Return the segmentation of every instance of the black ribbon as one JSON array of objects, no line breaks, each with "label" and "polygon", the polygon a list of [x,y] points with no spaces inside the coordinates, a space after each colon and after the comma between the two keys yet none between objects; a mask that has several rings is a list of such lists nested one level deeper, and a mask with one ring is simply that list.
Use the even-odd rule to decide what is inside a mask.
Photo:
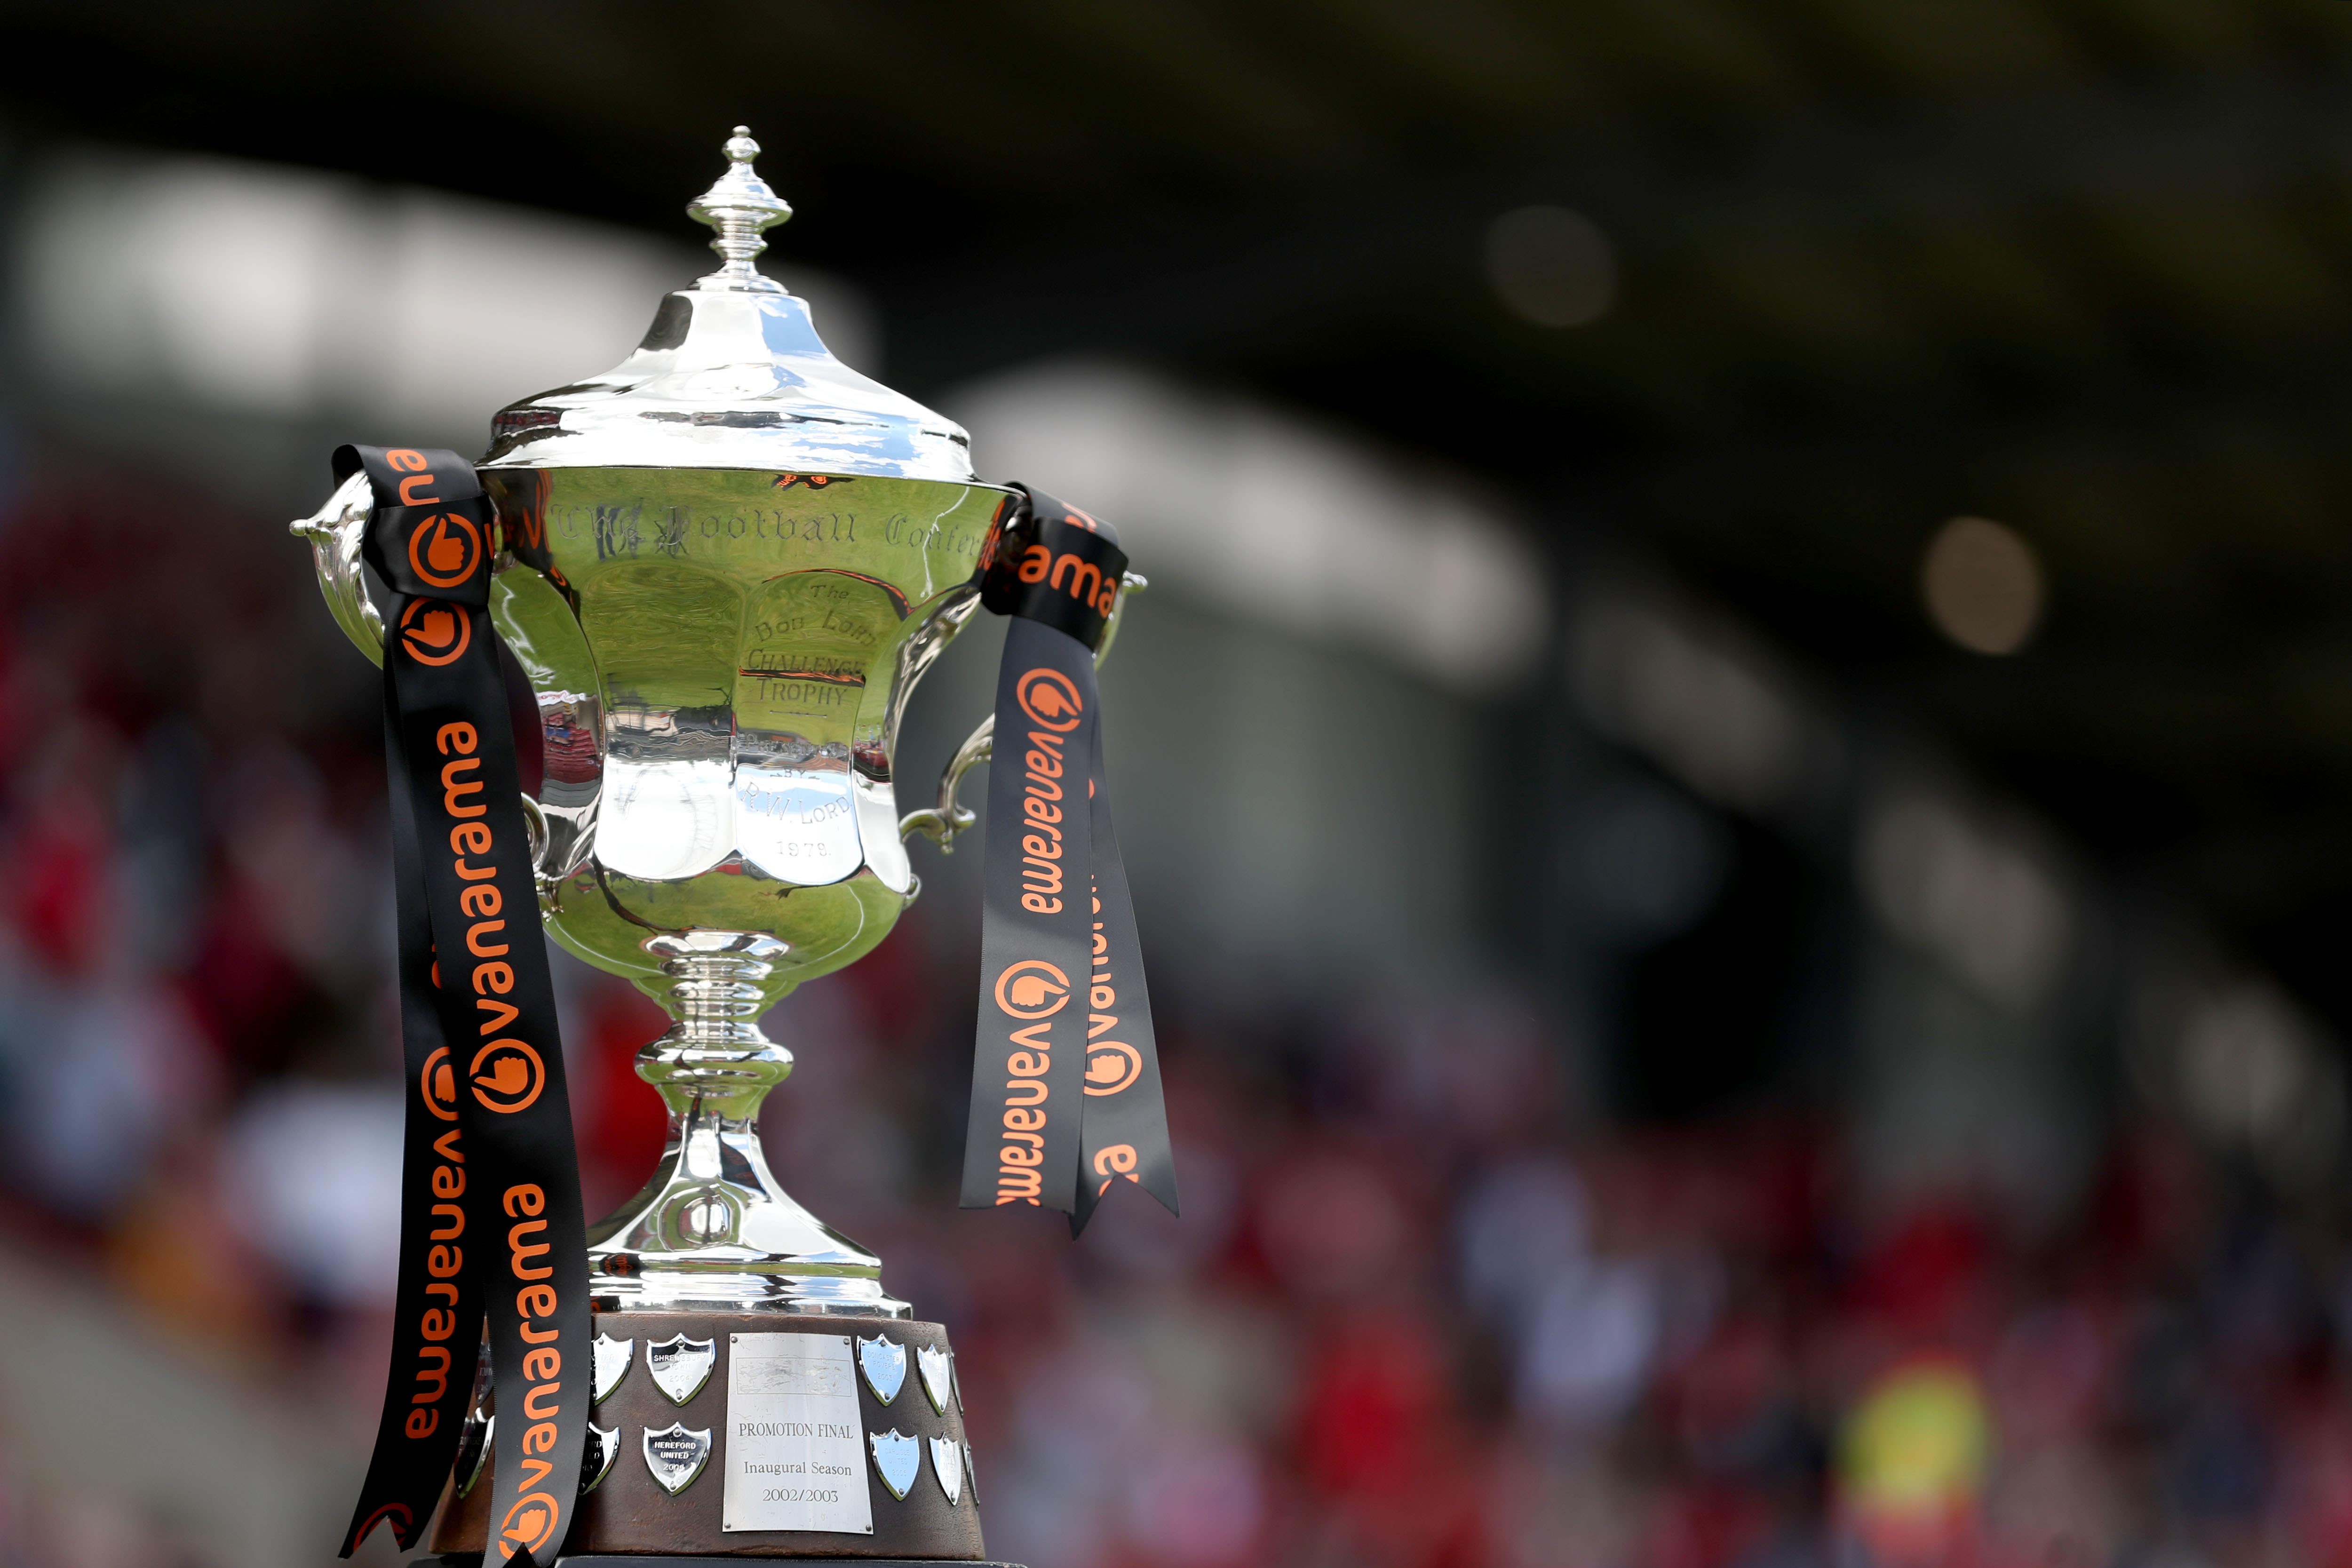
[{"label": "black ribbon", "polygon": [[341,1552],[347,1557],[378,1522],[391,1522],[402,1549],[414,1547],[450,1473],[486,1316],[499,1409],[489,1542],[492,1562],[551,1563],[572,1522],[593,1384],[584,1230],[554,1002],[542,941],[506,694],[488,610],[493,516],[472,468],[450,451],[344,446],[332,459],[338,481],[364,469],[374,494],[362,554],[394,593],[383,668],[407,1104],[399,1275],[391,1378],[369,1471]]},{"label": "black ribbon", "polygon": [[983,606],[1011,617],[998,682],[985,851],[982,985],[961,1205],[969,1208],[1023,1203],[1067,1212],[1076,1236],[1116,1180],[1136,1181],[1172,1213],[1179,1204],[1156,1047],[1129,895],[1113,825],[1104,766],[1095,664],[1128,559],[1107,525],[1041,492],[1026,489],[992,538],[981,565]]}]

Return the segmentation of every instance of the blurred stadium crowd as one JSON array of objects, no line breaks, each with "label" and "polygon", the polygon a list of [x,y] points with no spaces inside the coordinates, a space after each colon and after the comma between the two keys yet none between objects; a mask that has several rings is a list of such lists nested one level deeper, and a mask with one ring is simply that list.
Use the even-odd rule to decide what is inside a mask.
[{"label": "blurred stadium crowd", "polygon": [[[1050,1215],[959,1215],[950,1197],[968,1038],[969,932],[921,906],[871,960],[792,997],[769,1023],[803,1065],[770,1104],[768,1145],[789,1188],[890,1261],[886,1283],[953,1333],[966,1379],[992,1551],[1036,1568],[1238,1568],[1238,1564],[1687,1568],[2335,1564],[2352,1562],[2352,1285],[2335,1229],[2144,1110],[2108,1130],[2102,1173],[2066,1212],[2031,1218],[1961,1187],[1888,1201],[1868,1190],[1834,1116],[1757,1110],[1645,1132],[1595,1119],[1551,1021],[1500,982],[1475,990],[1238,984],[1171,942],[1152,941],[1186,1215],[1115,1200],[1076,1246]],[[8,1247],[136,1300],[157,1335],[247,1381],[331,1409],[356,1461],[382,1387],[398,1140],[380,773],[370,682],[310,597],[299,554],[268,525],[89,483],[12,498],[0,547],[0,1141]],[[659,1108],[628,1064],[660,1019],[625,986],[566,965],[567,1039],[591,1211],[624,1197],[659,1151]],[[99,1568],[207,1560],[171,1520],[24,1483],[20,1453],[0,1453],[0,1563],[11,1568]]]}]

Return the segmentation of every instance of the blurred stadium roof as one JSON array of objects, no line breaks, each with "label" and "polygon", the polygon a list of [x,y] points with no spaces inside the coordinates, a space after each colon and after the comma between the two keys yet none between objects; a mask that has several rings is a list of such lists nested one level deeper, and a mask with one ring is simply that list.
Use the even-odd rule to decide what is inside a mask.
[{"label": "blurred stadium roof", "polygon": [[[1268,394],[1516,485],[1569,556],[1595,534],[1636,541],[1868,699],[1911,707],[2121,871],[2177,886],[2350,1032],[2352,1024],[2352,5],[2343,0],[1253,0],[1022,5],[64,4],[16,3],[0,16],[0,90],[18,141],[98,137],[306,163],[568,210],[677,235],[729,125],[746,121],[770,150],[761,170],[801,210],[772,251],[856,278],[884,310],[890,380],[919,394],[1045,353],[1127,353]],[[2050,617],[2023,656],[1984,659],[1937,639],[1919,608],[1918,560],[1931,533],[1962,512],[2001,519],[2032,541],[2050,573]],[[1531,203],[1586,214],[1614,251],[1615,307],[1587,326],[1539,327],[1507,310],[1487,279],[1489,226]]]}]

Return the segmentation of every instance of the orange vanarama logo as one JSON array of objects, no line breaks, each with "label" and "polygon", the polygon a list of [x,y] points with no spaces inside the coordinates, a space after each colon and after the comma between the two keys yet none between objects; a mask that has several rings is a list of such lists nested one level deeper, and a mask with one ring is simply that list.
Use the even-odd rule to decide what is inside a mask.
[{"label": "orange vanarama logo", "polygon": [[415,661],[429,666],[447,666],[466,652],[470,641],[470,620],[462,611],[436,600],[414,598],[401,616],[399,628],[404,647]]},{"label": "orange vanarama logo", "polygon": [[455,513],[436,514],[411,531],[408,547],[409,563],[421,580],[434,587],[446,589],[457,587],[471,575],[481,554],[481,532],[472,521]]},{"label": "orange vanarama logo", "polygon": [[1089,1042],[1087,1050],[1084,1092],[1089,1096],[1099,1097],[1116,1094],[1133,1085],[1141,1075],[1141,1058],[1136,1048],[1124,1043],[1105,1040]]},{"label": "orange vanarama logo", "polygon": [[500,1527],[499,1546],[501,1561],[511,1557],[517,1550],[531,1552],[536,1561],[541,1548],[546,1544],[560,1515],[552,1496],[541,1490],[522,1496],[509,1508]]},{"label": "orange vanarama logo", "polygon": [[1045,961],[1030,960],[1013,963],[1001,973],[994,988],[994,997],[1001,1009],[1013,1017],[1027,1020],[1042,1019],[1056,1013],[1068,1002],[1068,977],[1059,968]]},{"label": "orange vanarama logo", "polygon": [[1016,694],[1020,706],[1032,721],[1046,730],[1064,734],[1078,726],[1083,713],[1083,702],[1073,682],[1059,671],[1041,667],[1025,671],[1016,681]]},{"label": "orange vanarama logo", "polygon": [[469,1069],[474,1096],[484,1108],[500,1113],[517,1113],[535,1102],[544,1085],[544,1068],[537,1052],[520,1039],[503,1038],[485,1044],[475,1057]]},{"label": "orange vanarama logo", "polygon": [[420,1076],[420,1091],[431,1113],[438,1119],[455,1122],[458,1116],[454,1074],[447,1047],[436,1048],[425,1064]]}]

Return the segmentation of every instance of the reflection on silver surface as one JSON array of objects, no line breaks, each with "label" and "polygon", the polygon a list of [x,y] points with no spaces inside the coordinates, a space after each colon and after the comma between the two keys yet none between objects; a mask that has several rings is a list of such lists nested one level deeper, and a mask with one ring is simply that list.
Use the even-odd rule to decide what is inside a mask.
[{"label": "reflection on silver surface", "polygon": [[946,1413],[953,1384],[950,1354],[943,1347],[923,1346],[918,1349],[918,1361],[922,1384],[934,1410],[942,1415]]},{"label": "reflection on silver surface", "polygon": [[457,1497],[464,1498],[480,1478],[488,1457],[494,1430],[494,1415],[489,1408],[494,1392],[494,1377],[489,1346],[486,1339],[480,1347],[472,1388],[452,1469]]},{"label": "reflection on silver surface", "polygon": [[596,1426],[592,1422],[588,1425],[583,1447],[580,1494],[583,1496],[594,1490],[610,1472],[619,1448],[620,1428],[606,1429]]},{"label": "reflection on silver surface", "polygon": [[727,261],[723,268],[666,298],[637,350],[606,374],[517,403],[497,416],[488,465],[500,467],[743,468],[815,475],[971,482],[970,438],[958,425],[843,365],[818,337],[805,303],[758,271],[752,260],[765,247],[759,231],[782,220],[792,210],[751,170],[759,145],[740,132],[726,144],[729,170],[688,211],[719,231],[712,246]]},{"label": "reflection on silver surface", "polygon": [[961,1444],[965,1476],[969,1491],[977,1507],[978,1503],[977,1479],[971,1447],[967,1440]]},{"label": "reflection on silver surface", "polygon": [[617,1340],[600,1332],[593,1342],[593,1402],[601,1402],[624,1380],[634,1362],[635,1339]]},{"label": "reflection on silver surface", "polygon": [[[901,1319],[908,1308],[882,1291],[879,1259],[787,1197],[768,1168],[755,1129],[762,1099],[793,1065],[756,1020],[797,984],[852,963],[883,941],[917,887],[894,795],[894,749],[912,686],[975,613],[974,566],[1008,492],[975,482],[960,429],[842,365],[817,337],[803,304],[755,270],[761,231],[790,210],[752,172],[756,145],[740,134],[728,144],[729,170],[694,208],[718,229],[722,269],[667,298],[639,350],[613,370],[501,412],[481,475],[500,537],[488,613],[537,697],[545,780],[528,810],[543,917],[555,942],[654,995],[676,1020],[636,1060],[669,1110],[667,1146],[645,1188],[588,1233],[598,1304],[643,1310],[772,1310]],[[369,496],[357,480],[300,523],[331,612],[371,658],[382,659],[382,625],[359,554]],[[969,818],[949,791],[935,837],[944,843]]]},{"label": "reflection on silver surface", "polygon": [[870,1435],[869,1441],[877,1471],[894,1497],[903,1500],[912,1486],[921,1465],[921,1445],[917,1438],[893,1430]]},{"label": "reflection on silver surface", "polygon": [[[975,812],[959,804],[958,795],[962,780],[974,765],[992,761],[994,714],[984,717],[952,755],[942,773],[934,806],[912,811],[898,820],[898,834],[903,839],[919,833],[933,841],[943,853],[952,853],[953,840],[977,822]],[[1097,667],[1109,653],[1130,597],[1149,587],[1148,579],[1132,571],[1123,574],[1122,586],[1095,656]]]},{"label": "reflection on silver surface", "polygon": [[715,1339],[689,1340],[682,1331],[665,1342],[647,1342],[646,1357],[648,1371],[656,1384],[673,1403],[682,1405],[689,1402],[709,1381],[715,1364]]},{"label": "reflection on silver surface", "polygon": [[383,626],[381,616],[366,592],[360,554],[365,523],[372,510],[372,491],[363,471],[342,482],[313,516],[289,523],[289,532],[311,545],[314,569],[335,622],[368,658],[380,665],[383,659]]},{"label": "reflection on silver surface", "polygon": [[677,1422],[664,1429],[646,1429],[642,1436],[642,1450],[646,1468],[656,1482],[673,1496],[682,1491],[701,1474],[712,1452],[712,1435],[709,1429],[689,1430]]},{"label": "reflection on silver surface", "polygon": [[928,1439],[934,1476],[951,1507],[959,1503],[961,1496],[964,1466],[961,1445],[955,1440],[942,1436]]},{"label": "reflection on silver surface", "polygon": [[906,1347],[883,1335],[857,1339],[858,1361],[866,1382],[879,1403],[888,1405],[903,1385],[907,1366]]}]

